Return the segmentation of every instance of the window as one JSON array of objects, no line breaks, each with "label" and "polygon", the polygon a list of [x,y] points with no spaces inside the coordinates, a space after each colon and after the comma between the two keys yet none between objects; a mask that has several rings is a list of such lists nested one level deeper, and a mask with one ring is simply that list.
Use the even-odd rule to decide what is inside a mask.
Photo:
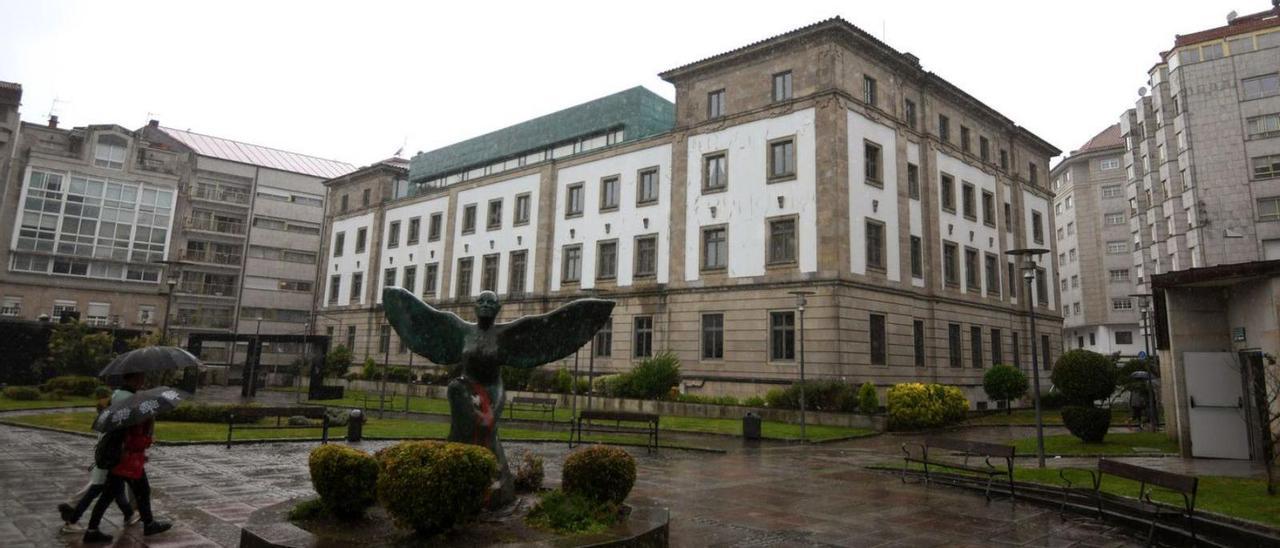
[{"label": "window", "polygon": [[498,279],[500,256],[499,254],[490,254],[484,256],[482,260],[482,267],[481,290],[493,291],[496,292],[498,287]]},{"label": "window", "polygon": [[1079,276],[1077,275],[1072,275],[1071,278],[1071,284],[1072,288],[1079,288]]},{"label": "window", "polygon": [[428,241],[437,241],[440,239],[442,231],[442,225],[443,213],[433,213],[430,217],[428,231]]},{"label": "window", "polygon": [[1124,193],[1122,185],[1109,185],[1102,187],[1102,196],[1104,199],[1109,198],[1118,198],[1123,197]]},{"label": "window", "polygon": [[992,328],[990,331],[991,342],[992,360],[993,365],[1003,364],[1002,332],[999,328]]},{"label": "window", "polygon": [[716,313],[714,314],[703,314],[701,318],[702,344],[701,356],[703,360],[714,360],[723,359],[724,347],[724,314]]},{"label": "window", "polygon": [[527,193],[515,196],[515,207],[513,225],[523,225],[528,223],[530,219],[530,207],[531,195]]},{"label": "window", "polygon": [[419,243],[420,239],[420,217],[414,217],[409,220],[408,224],[407,245],[414,245]]},{"label": "window", "polygon": [[971,326],[970,331],[970,337],[971,355],[972,361],[971,366],[975,368],[982,368],[984,364],[983,353],[983,334],[981,326]]},{"label": "window", "polygon": [[1123,212],[1116,212],[1114,213],[1109,213],[1105,214],[1104,219],[1105,224],[1110,226],[1125,225],[1125,216]]},{"label": "window", "polygon": [[787,100],[792,98],[792,75],[791,71],[786,71],[780,73],[774,74],[772,80],[772,98],[774,102]]},{"label": "window", "polygon": [[365,188],[362,193],[362,207],[366,207],[370,205],[371,197],[371,189]]},{"label": "window", "polygon": [[943,250],[944,280],[947,285],[954,286],[959,286],[958,261],[958,249],[955,243],[943,241]]},{"label": "window", "polygon": [[[149,305],[138,305],[137,323],[141,325],[149,325],[154,324],[156,312],[155,306]],[[20,309],[21,302],[21,298],[17,298],[16,302],[6,300],[5,311],[12,311],[12,315],[16,315]]]},{"label": "window", "polygon": [[367,227],[360,227],[357,231],[357,236],[356,240],[355,253],[364,253],[366,249],[367,237]]},{"label": "window", "polygon": [[487,230],[492,230],[501,228],[502,222],[502,199],[495,199],[488,202],[488,206],[486,222],[486,226]]},{"label": "window", "polygon": [[1046,269],[1038,267],[1036,270],[1036,285],[1038,301],[1042,305],[1047,305],[1049,301],[1048,293],[1049,295],[1047,280]]},{"label": "window", "polygon": [[1009,298],[1013,300],[1017,298],[1019,280],[1017,275],[1017,270],[1015,264],[1010,261],[1007,265],[1006,275],[1007,281]]},{"label": "window", "polygon": [[388,268],[384,270],[384,278],[383,287],[386,288],[392,287],[396,287],[396,285],[398,270],[395,268]]},{"label": "window", "polygon": [[1007,170],[1009,165],[1009,158],[1008,151],[1004,149],[1000,149],[1000,163],[1001,169]]},{"label": "window", "polygon": [[882,271],[886,269],[885,228],[883,223],[875,220],[867,219],[865,223],[866,231],[865,237],[866,263],[867,268]]},{"label": "window", "polygon": [[1060,242],[1061,241],[1065,238],[1065,230],[1061,227],[1057,229],[1057,238]]},{"label": "window", "polygon": [[363,273],[357,272],[353,274],[352,281],[348,298],[348,304],[354,304],[362,302],[362,291]]},{"label": "window", "polygon": [[437,284],[439,268],[437,263],[430,263],[425,266],[424,274],[423,293],[423,297],[435,297],[437,294]]},{"label": "window", "polygon": [[1127,269],[1113,269],[1109,270],[1109,282],[1128,282],[1130,279],[1130,270],[1126,268]]},{"label": "window", "polygon": [[1072,264],[1073,263],[1077,261],[1077,255],[1076,250],[1077,249],[1073,248],[1069,250],[1069,260]]},{"label": "window", "polygon": [[565,218],[580,216],[583,212],[584,190],[584,183],[576,183],[568,186],[566,190],[565,213]]},{"label": "window", "polygon": [[727,228],[723,225],[715,227],[704,228],[702,234],[702,270],[715,270],[727,268]]},{"label": "window", "polygon": [[923,258],[922,241],[920,237],[912,235],[910,238],[910,258],[911,274],[913,278],[923,278]]},{"label": "window", "polygon": [[871,314],[869,334],[870,340],[870,361],[872,365],[886,365],[887,361],[885,320],[886,316],[879,314]]},{"label": "window", "polygon": [[617,240],[598,242],[596,258],[596,279],[612,279],[616,277],[617,271]]},{"label": "window", "polygon": [[1014,331],[1011,334],[1011,344],[1013,355],[1014,367],[1021,369],[1021,352],[1018,332]]},{"label": "window", "polygon": [[1032,211],[1032,223],[1033,239],[1036,244],[1044,244],[1044,228],[1042,214],[1037,211]]},{"label": "window", "polygon": [[657,256],[656,249],[657,239],[656,235],[638,236],[635,241],[634,277],[640,277],[653,276],[656,272],[656,260]]},{"label": "window", "polygon": [[984,257],[985,264],[986,292],[989,295],[994,295],[998,296],[1000,292],[999,277],[998,256],[991,254],[986,254]]},{"label": "window", "polygon": [[1029,166],[1028,177],[1029,183],[1034,186],[1038,184],[1038,172],[1036,164],[1034,162],[1030,162],[1028,168]]},{"label": "window", "polygon": [[795,217],[769,220],[768,264],[782,264],[795,262],[797,258],[797,246],[796,223]]},{"label": "window", "polygon": [[345,232],[337,232],[335,236],[333,251],[333,257],[340,257],[343,255],[345,244]]},{"label": "window", "polygon": [[907,126],[915,130],[917,117],[916,112],[916,105],[911,99],[904,99],[904,116]]},{"label": "window", "polygon": [[1050,339],[1049,335],[1041,335],[1041,369],[1046,370],[1052,369],[1051,355],[1050,350]]},{"label": "window", "polygon": [[561,280],[565,283],[575,283],[580,281],[581,274],[582,249],[580,244],[565,245],[563,249],[562,270],[562,275]]},{"label": "window", "polygon": [[473,258],[467,257],[458,259],[457,286],[454,292],[456,298],[463,298],[471,295],[472,291],[472,286]]},{"label": "window", "polygon": [[379,351],[385,354],[389,352],[391,335],[391,325],[384,324],[379,327]]},{"label": "window", "polygon": [[1251,162],[1254,179],[1267,179],[1280,177],[1280,154],[1252,158]]},{"label": "window", "polygon": [[967,127],[962,125],[960,129],[960,133],[961,147],[962,151],[968,153],[970,150],[970,129]]},{"label": "window", "polygon": [[475,232],[476,227],[477,205],[475,204],[469,204],[464,206],[463,214],[462,233],[465,234],[470,234]]},{"label": "window", "polygon": [[958,324],[948,324],[948,334],[949,366],[953,368],[958,368],[963,367],[961,349],[961,326]]},{"label": "window", "polygon": [[1060,281],[1060,287],[1061,291],[1065,292],[1067,291],[1069,286],[1068,279],[1063,277]]},{"label": "window", "polygon": [[1115,331],[1115,344],[1133,344],[1133,333],[1130,331]]},{"label": "window", "polygon": [[1112,298],[1112,311],[1121,311],[1132,310],[1133,306],[1132,304],[1132,300],[1128,298]]},{"label": "window", "polygon": [[349,196],[344,194],[340,199],[340,213],[344,213],[348,210],[349,202]]},{"label": "window", "polygon": [[521,250],[519,251],[513,251],[509,253],[509,275],[507,293],[513,295],[518,295],[524,293],[525,287],[527,264],[527,251]]},{"label": "window", "polygon": [[918,166],[909,162],[907,165],[907,177],[909,198],[911,199],[920,200],[919,171]]},{"label": "window", "polygon": [[1076,316],[1081,314],[1081,307],[1079,302],[1075,302],[1072,306],[1073,308],[1073,312]]},{"label": "window", "polygon": [[795,141],[794,137],[784,138],[770,143],[769,170],[769,177],[770,181],[794,178],[796,174]]},{"label": "window", "polygon": [[125,138],[111,134],[98,135],[95,148],[94,165],[114,169],[123,169],[128,143]]},{"label": "window", "polygon": [[924,321],[920,320],[913,320],[913,342],[914,364],[917,367],[925,367],[925,328]]},{"label": "window", "polygon": [[387,248],[391,249],[399,247],[399,238],[401,225],[401,221],[394,221],[389,224],[387,243]]},{"label": "window", "polygon": [[1127,241],[1120,240],[1118,241],[1107,241],[1106,248],[1108,254],[1118,254],[1127,253],[1129,249]]},{"label": "window", "polygon": [[654,167],[644,169],[639,172],[637,178],[637,205],[645,205],[658,202],[659,196],[659,191],[658,168]]},{"label": "window", "polygon": [[712,119],[720,117],[725,114],[725,91],[722,89],[708,93],[707,106],[707,112],[708,118]]},{"label": "window", "polygon": [[1117,157],[1110,158],[1104,158],[1099,161],[1099,170],[1109,170],[1118,169],[1120,166],[1120,159]]},{"label": "window", "polygon": [[601,178],[600,185],[600,200],[599,207],[600,211],[616,210],[619,205],[619,178],[616,176]]},{"label": "window", "polygon": [[939,139],[945,142],[949,141],[949,118],[944,115],[939,115],[938,122],[938,133]]},{"label": "window", "polygon": [[1247,131],[1249,138],[1260,138],[1280,135],[1280,112],[1248,118],[1247,123]]},{"label": "window", "polygon": [[1280,73],[1273,73],[1242,80],[1242,84],[1243,96],[1245,100],[1255,99],[1280,94]]},{"label": "window", "polygon": [[962,182],[962,207],[963,215],[967,218],[977,220],[975,188],[972,184],[966,182]]},{"label": "window", "polygon": [[653,340],[653,316],[636,316],[633,320],[633,357],[640,358],[651,357],[653,352],[652,346]]},{"label": "window", "polygon": [[990,144],[988,138],[984,136],[980,136],[979,141],[979,152],[981,161],[985,163],[990,163]]},{"label": "window", "polygon": [[722,152],[718,152],[704,156],[703,165],[703,189],[704,193],[722,190],[727,187],[727,164],[726,153]]},{"label": "window", "polygon": [[339,295],[341,279],[341,275],[333,275],[330,279],[330,284],[329,288],[328,301],[331,304],[336,304],[339,299]]},{"label": "window", "polygon": [[864,141],[864,182],[872,186],[883,187],[882,162],[882,151],[880,145],[869,141]]},{"label": "window", "polygon": [[1006,231],[1012,233],[1013,231],[1013,222],[1012,208],[1010,203],[1006,202],[1004,205],[1004,211],[1005,227]]},{"label": "window", "polygon": [[982,191],[982,205],[983,223],[994,228],[996,225],[996,217],[994,207],[994,194],[987,191]]},{"label": "window", "polygon": [[795,313],[791,311],[770,312],[770,360],[775,361],[790,361],[795,359]]},{"label": "window", "polygon": [[966,285],[969,290],[977,291],[981,291],[981,284],[978,255],[978,251],[971,248],[966,248],[964,254],[964,262]]},{"label": "window", "polygon": [[864,76],[864,85],[863,89],[864,93],[863,95],[864,101],[867,105],[875,106],[877,102],[877,83],[875,79],[869,76]]},{"label": "window", "polygon": [[593,345],[595,357],[610,357],[612,353],[612,317],[596,332]]},{"label": "window", "polygon": [[416,293],[416,274],[417,270],[416,266],[409,265],[403,268],[404,271],[403,275],[402,286],[411,293]]},{"label": "window", "polygon": [[955,209],[954,179],[950,174],[943,173],[940,177],[940,189],[942,209],[954,213]]}]

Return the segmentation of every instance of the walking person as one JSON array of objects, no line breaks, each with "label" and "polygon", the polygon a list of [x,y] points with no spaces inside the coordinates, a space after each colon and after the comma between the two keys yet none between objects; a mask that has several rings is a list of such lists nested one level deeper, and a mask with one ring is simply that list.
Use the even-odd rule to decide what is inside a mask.
[{"label": "walking person", "polygon": [[[91,467],[89,482],[66,502],[59,504],[58,508],[64,523],[60,531],[62,533],[78,533],[84,530],[76,525],[80,518],[89,507],[105,490],[105,484],[109,470],[98,467],[96,463]],[[129,490],[125,489],[120,491],[115,498],[117,504],[124,518],[124,522],[126,526],[139,522],[138,515],[132,511],[132,496]],[[106,407],[125,400],[135,393],[126,386],[120,385],[106,401]],[[98,441],[102,440],[103,434],[99,434]]]}]

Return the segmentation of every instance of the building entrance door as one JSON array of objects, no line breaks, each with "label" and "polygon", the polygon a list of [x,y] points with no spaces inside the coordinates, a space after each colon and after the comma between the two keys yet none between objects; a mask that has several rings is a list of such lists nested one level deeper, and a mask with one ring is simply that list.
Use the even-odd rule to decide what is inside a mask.
[{"label": "building entrance door", "polygon": [[1227,352],[1184,352],[1183,357],[1188,400],[1190,432],[1192,445],[1192,456],[1199,457],[1237,459],[1250,459],[1249,436],[1241,366],[1235,354]]}]

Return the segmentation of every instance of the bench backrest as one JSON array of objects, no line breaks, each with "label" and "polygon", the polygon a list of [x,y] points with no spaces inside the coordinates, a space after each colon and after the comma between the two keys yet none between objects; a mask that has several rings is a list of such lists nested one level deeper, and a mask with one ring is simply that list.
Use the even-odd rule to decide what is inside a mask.
[{"label": "bench backrest", "polygon": [[1190,494],[1195,493],[1198,483],[1197,477],[1174,473],[1107,459],[1099,459],[1098,468],[1100,473],[1146,483],[1178,492]]},{"label": "bench backrest", "polygon": [[538,397],[516,396],[511,399],[512,403],[531,404],[553,404],[557,401],[553,398],[543,397]]},{"label": "bench backrest", "polygon": [[580,417],[584,419],[613,420],[629,421],[652,422],[657,421],[659,416],[655,414],[647,413],[612,411],[585,410],[581,412]]},{"label": "bench backrest", "polygon": [[984,455],[1003,458],[1011,458],[1015,456],[1015,450],[1014,446],[949,438],[931,437],[925,440],[926,447],[957,451],[975,455]]},{"label": "bench backrest", "polygon": [[295,407],[249,407],[238,409],[232,412],[234,415],[242,417],[269,417],[280,416],[284,417],[299,416],[310,418],[321,418],[325,416],[325,408],[314,406],[297,406]]}]

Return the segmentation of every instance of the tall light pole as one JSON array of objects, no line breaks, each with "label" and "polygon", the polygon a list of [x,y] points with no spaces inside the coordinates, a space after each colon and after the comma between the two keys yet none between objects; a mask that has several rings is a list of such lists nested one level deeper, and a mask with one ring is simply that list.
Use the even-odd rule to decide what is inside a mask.
[{"label": "tall light pole", "polygon": [[295,401],[301,403],[302,384],[303,368],[309,374],[311,369],[311,365],[309,359],[309,349],[308,338],[310,331],[314,314],[312,314],[304,325],[303,340],[303,358],[301,366],[295,372],[297,379],[297,392],[295,396]]},{"label": "tall light pole", "polygon": [[1158,431],[1158,413],[1153,384],[1153,376],[1150,366],[1150,362],[1157,359],[1151,352],[1150,338],[1152,334],[1150,328],[1149,315],[1151,294],[1133,294],[1129,296],[1138,298],[1141,318],[1146,359],[1143,360],[1143,366],[1147,376],[1146,381],[1148,396],[1148,414],[1152,432]]},{"label": "tall light pole", "polygon": [[1036,257],[1050,251],[1042,248],[1024,248],[1006,251],[1006,254],[1017,257],[1021,257],[1025,262],[1023,276],[1027,283],[1027,288],[1024,295],[1027,305],[1030,327],[1030,343],[1032,358],[1033,396],[1035,415],[1038,467],[1045,468],[1045,458],[1039,366],[1039,353],[1035,323],[1034,301],[1037,297],[1034,285],[1037,272]]},{"label": "tall light pole", "polygon": [[800,378],[799,395],[801,425],[801,443],[805,443],[807,439],[806,425],[807,427],[805,388],[805,335],[804,318],[807,301],[806,297],[816,293],[812,291],[800,290],[788,292],[796,297],[796,307],[798,312],[799,332],[799,374]]},{"label": "tall light pole", "polygon": [[169,344],[169,325],[171,310],[173,296],[178,280],[176,277],[169,277],[166,281],[168,291],[166,294],[166,303],[165,312],[162,324],[162,338],[165,345]]}]

